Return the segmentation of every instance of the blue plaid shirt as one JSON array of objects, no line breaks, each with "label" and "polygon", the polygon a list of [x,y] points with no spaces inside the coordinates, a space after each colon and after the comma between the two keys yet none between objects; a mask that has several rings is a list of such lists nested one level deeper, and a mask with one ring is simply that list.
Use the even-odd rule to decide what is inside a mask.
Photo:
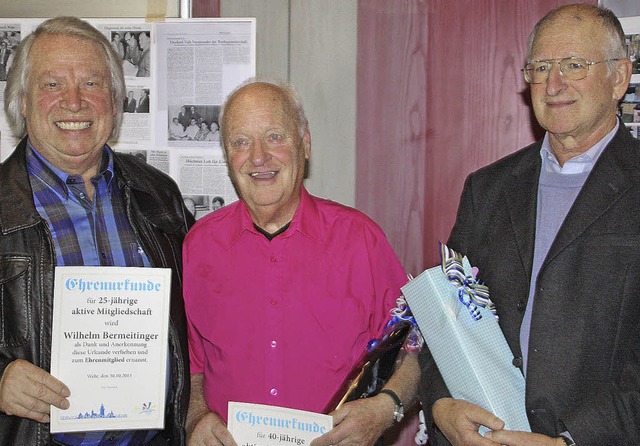
[{"label": "blue plaid shirt", "polygon": [[[37,152],[30,144],[27,153],[27,166],[35,204],[37,211],[48,224],[56,251],[56,266],[118,266],[147,267],[151,266],[127,218],[124,201],[117,183],[114,179],[113,156],[111,149],[106,145],[99,173],[91,179],[95,190],[93,199],[88,198],[82,177],[78,175],[70,175],[56,168]],[[85,446],[94,445],[131,446],[144,444],[158,433],[154,430],[140,430],[138,431],[108,431],[56,434],[53,440],[64,445]]]}]

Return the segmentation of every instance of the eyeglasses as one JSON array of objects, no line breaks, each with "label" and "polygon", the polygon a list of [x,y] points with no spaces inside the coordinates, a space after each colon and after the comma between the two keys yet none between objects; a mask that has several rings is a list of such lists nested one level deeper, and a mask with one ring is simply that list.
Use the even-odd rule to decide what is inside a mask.
[{"label": "eyeglasses", "polygon": [[538,60],[527,64],[522,70],[524,74],[525,81],[531,84],[538,84],[546,82],[549,76],[551,69],[554,64],[558,65],[559,72],[568,80],[580,80],[586,78],[589,72],[590,66],[600,63],[621,60],[619,59],[610,59],[592,62],[582,58],[572,57],[567,58],[544,60]]}]

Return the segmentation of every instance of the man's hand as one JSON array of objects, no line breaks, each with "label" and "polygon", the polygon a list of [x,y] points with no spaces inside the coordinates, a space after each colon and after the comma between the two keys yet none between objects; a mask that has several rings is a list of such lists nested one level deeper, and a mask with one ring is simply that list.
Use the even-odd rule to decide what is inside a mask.
[{"label": "man's hand", "polygon": [[[312,441],[310,446],[321,446],[334,445],[347,446],[351,445],[364,446],[372,446],[393,423],[394,419],[395,402],[389,395],[379,394],[373,397],[355,400],[332,412],[334,428],[330,431]],[[402,349],[397,358],[394,373],[384,387],[395,392],[406,407],[411,407],[415,400],[415,395],[420,375],[420,370],[417,357],[417,352],[408,352]]]},{"label": "man's hand", "polygon": [[61,409],[67,409],[70,404],[67,399],[70,395],[70,391],[67,386],[44,370],[25,360],[17,359],[9,364],[5,369],[0,381],[0,410],[8,415],[12,415],[45,423],[50,420],[50,406],[53,405]]},{"label": "man's hand", "polygon": [[335,445],[346,446],[350,445],[365,446],[373,445],[377,441],[387,428],[393,424],[393,415],[395,404],[391,398],[386,395],[378,395],[374,397],[355,400],[348,403],[331,413],[334,420],[334,428],[330,431],[312,441],[310,446],[322,446]]},{"label": "man's hand", "polygon": [[208,412],[195,421],[193,426],[188,434],[187,442],[188,446],[238,446],[221,417],[212,412]]},{"label": "man's hand", "polygon": [[502,444],[498,440],[494,441],[479,434],[478,430],[481,425],[493,430],[499,430],[504,428],[504,422],[491,413],[478,406],[465,401],[449,398],[444,398],[439,400],[433,405],[432,412],[435,422],[438,427],[453,446],[499,446]]},{"label": "man's hand", "polygon": [[237,446],[223,419],[218,414],[211,412],[205,401],[203,386],[204,378],[203,374],[195,374],[191,376],[191,392],[186,424],[187,440],[187,446]]},{"label": "man's hand", "polygon": [[502,430],[500,431],[489,432],[484,436],[505,446],[565,446],[564,440],[560,438],[549,437],[545,435],[533,433],[516,431]]}]

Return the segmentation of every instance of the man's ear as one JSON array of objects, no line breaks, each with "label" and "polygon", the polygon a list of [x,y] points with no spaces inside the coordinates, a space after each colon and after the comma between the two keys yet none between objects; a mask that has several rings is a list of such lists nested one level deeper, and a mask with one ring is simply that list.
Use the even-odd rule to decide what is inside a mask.
[{"label": "man's ear", "polygon": [[626,94],[631,77],[632,69],[632,64],[629,58],[626,58],[616,61],[615,69],[614,73],[612,73],[614,85],[613,94],[616,101],[620,100]]},{"label": "man's ear", "polygon": [[303,137],[303,142],[305,153],[305,159],[309,159],[310,157],[311,145],[311,138],[309,128],[307,127],[304,132]]}]

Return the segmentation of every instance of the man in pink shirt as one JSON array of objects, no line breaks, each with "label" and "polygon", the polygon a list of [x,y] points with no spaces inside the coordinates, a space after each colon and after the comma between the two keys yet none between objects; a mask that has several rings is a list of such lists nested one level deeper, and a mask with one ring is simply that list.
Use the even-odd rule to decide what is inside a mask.
[{"label": "man in pink shirt", "polygon": [[301,102],[291,87],[253,81],[230,94],[221,112],[221,137],[232,180],[241,199],[199,220],[184,243],[184,290],[190,337],[192,395],[187,424],[190,444],[237,445],[226,428],[228,401],[251,402],[333,414],[335,428],[314,441],[314,446],[346,444],[372,445],[391,424],[401,419],[401,408],[412,404],[419,373],[415,353],[402,353],[394,374],[385,385],[386,393],[348,403],[333,411],[355,369],[361,365],[368,341],[381,335],[400,294],[407,277],[381,229],[368,217],[354,209],[310,195],[302,185],[306,161],[310,156],[311,138]]}]

